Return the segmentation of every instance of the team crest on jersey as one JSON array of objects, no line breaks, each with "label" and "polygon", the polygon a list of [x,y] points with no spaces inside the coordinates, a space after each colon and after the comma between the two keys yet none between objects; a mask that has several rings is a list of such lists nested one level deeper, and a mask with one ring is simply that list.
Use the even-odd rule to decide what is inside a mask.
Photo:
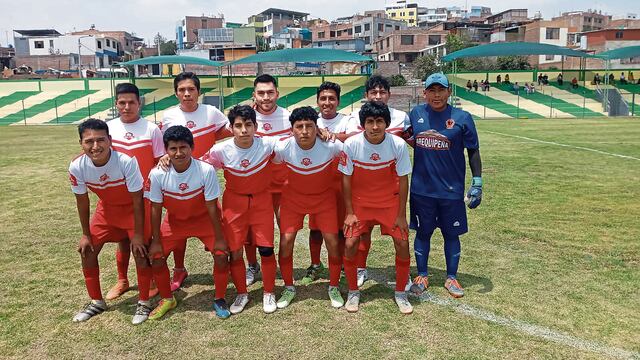
[{"label": "team crest on jersey", "polygon": [[451,118],[447,120],[445,124],[446,124],[446,128],[448,129],[452,129],[454,126],[455,125],[455,121]]},{"label": "team crest on jersey", "polygon": [[379,161],[380,159],[380,155],[377,153],[373,153],[372,155],[371,153],[370,159],[374,161]]},{"label": "team crest on jersey", "polygon": [[303,166],[308,166],[312,164],[312,163],[311,159],[307,158],[303,158],[301,161],[301,164],[305,165]]},{"label": "team crest on jersey", "polygon": [[422,148],[433,150],[449,150],[451,145],[450,141],[445,135],[441,134],[435,130],[430,129],[430,130],[425,131],[418,134],[415,139],[415,144]]},{"label": "team crest on jersey", "polygon": [[269,123],[264,123],[263,126],[263,130],[268,131],[272,130],[272,125]]},{"label": "team crest on jersey", "polygon": [[347,164],[347,154],[343,151],[341,151],[339,158],[339,164],[342,166],[346,166]]},{"label": "team crest on jersey", "polygon": [[78,186],[78,183],[77,179],[74,175],[70,174],[69,175],[69,179],[72,186]]},{"label": "team crest on jersey", "polygon": [[187,121],[186,126],[187,128],[191,129],[196,127],[196,125],[194,121]]},{"label": "team crest on jersey", "polygon": [[240,165],[244,168],[246,168],[250,165],[250,161],[247,159],[243,159],[240,163]]},{"label": "team crest on jersey", "polygon": [[187,183],[180,183],[178,187],[181,191],[185,191],[185,190],[189,189],[189,187]]},{"label": "team crest on jersey", "polygon": [[106,182],[109,178],[109,177],[106,173],[102,175],[101,175],[99,179],[100,182]]},{"label": "team crest on jersey", "polygon": [[134,135],[130,132],[126,132],[128,133],[125,133],[124,137],[126,140],[130,140],[134,138]]}]

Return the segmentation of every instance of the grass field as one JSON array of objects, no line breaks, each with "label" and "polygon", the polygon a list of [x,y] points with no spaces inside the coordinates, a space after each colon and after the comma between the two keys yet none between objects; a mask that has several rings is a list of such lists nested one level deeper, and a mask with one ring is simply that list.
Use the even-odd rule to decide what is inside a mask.
[{"label": "grass field", "polygon": [[[483,205],[469,213],[471,232],[464,236],[459,279],[467,291],[464,299],[450,299],[442,287],[445,275],[441,235],[434,235],[430,260],[431,286],[428,296],[413,300],[415,311],[411,316],[401,316],[392,300],[393,250],[390,240],[375,236],[369,263],[375,281],[366,282],[359,314],[351,314],[330,308],[324,281],[298,288],[298,296],[290,307],[267,316],[262,312],[261,281],[249,288],[252,300],[244,313],[224,321],[212,316],[211,259],[196,241],[191,241],[187,254],[188,277],[184,290],[177,293],[179,307],[163,320],[134,327],[130,322],[136,303],[136,292],[129,292],[120,300],[108,303],[111,310],[84,324],[73,324],[71,318],[87,300],[76,247],[80,232],[74,201],[67,182],[67,164],[79,150],[75,127],[3,127],[0,131],[0,357],[5,358],[222,358],[435,358],[492,358],[586,359],[640,358],[640,123],[637,119],[551,120],[478,120],[485,180]],[[115,281],[114,245],[106,246],[101,256],[103,292]],[[306,233],[300,234],[295,252],[296,278],[300,278],[309,262]],[[132,262],[128,277],[136,281]],[[228,300],[236,295],[231,285]],[[278,280],[278,294],[283,284]]]}]

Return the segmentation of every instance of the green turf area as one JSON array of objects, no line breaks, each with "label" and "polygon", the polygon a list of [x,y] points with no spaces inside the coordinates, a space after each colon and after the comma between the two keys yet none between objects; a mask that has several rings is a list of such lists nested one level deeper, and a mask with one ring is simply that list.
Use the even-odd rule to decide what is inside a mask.
[{"label": "green turf area", "polygon": [[24,120],[25,116],[28,120],[28,118],[49,110],[53,109],[57,106],[60,106],[66,103],[77,100],[79,98],[90,95],[98,91],[96,90],[73,90],[66,93],[27,108],[23,112],[22,110],[12,114],[10,114],[0,119],[0,125],[6,125]]},{"label": "green turf area", "polygon": [[336,110],[341,110],[347,108],[355,107],[359,107],[359,103],[363,98],[365,91],[365,86],[361,86],[345,93],[341,93],[340,100],[340,104]]},{"label": "green turf area", "polygon": [[561,86],[555,82],[551,82],[549,83],[552,87],[564,90],[580,96],[599,101],[595,90],[589,89],[582,86],[578,86],[578,88],[573,88],[570,83],[565,83]]},{"label": "green turf area", "polygon": [[[352,314],[329,307],[325,280],[297,288],[298,296],[288,308],[266,316],[262,311],[262,281],[248,288],[252,299],[244,313],[223,321],[212,316],[212,260],[195,238],[189,241],[186,263],[190,273],[184,288],[176,293],[180,305],[162,320],[134,327],[130,323],[136,300],[135,290],[110,303],[109,311],[83,324],[73,324],[70,319],[87,301],[76,245],[81,233],[67,172],[69,162],[79,151],[76,126],[4,127],[0,132],[0,305],[0,352],[3,358],[181,358],[474,359],[591,359],[640,357],[640,221],[640,122],[627,118],[586,119],[482,120],[476,122],[482,148],[484,197],[479,208],[468,211],[471,232],[463,236],[459,278],[467,293],[463,299],[451,300],[441,286],[446,277],[441,234],[435,233],[430,256],[430,301],[413,300],[414,314],[401,316],[392,300],[394,264],[392,242],[375,230],[368,264],[375,279],[364,284],[360,313]],[[114,245],[108,244],[100,256],[103,293],[116,281]],[[295,278],[300,279],[309,263],[306,232],[299,233],[295,251]],[[232,301],[236,291],[229,284],[228,301]],[[128,277],[135,284],[133,260]],[[282,281],[278,279],[276,293],[282,292]]]},{"label": "green turf area", "polygon": [[491,97],[490,90],[486,95],[482,95],[476,92],[470,92],[465,88],[457,85],[453,85],[456,87],[456,96],[474,103],[478,104],[515,118],[525,118],[538,119],[543,118],[543,116],[529,111],[523,108],[518,109],[516,106],[509,104]]},{"label": "green turf area", "polygon": [[[549,95],[543,94],[541,92],[537,91],[531,94],[528,94],[524,91],[524,87],[521,87],[520,92],[521,99],[527,99],[550,107],[564,112],[580,118],[585,117],[602,117],[602,114],[566,101]],[[501,90],[513,93],[512,85],[506,84],[500,84],[502,85],[497,85]]]},{"label": "green turf area", "polygon": [[229,108],[234,106],[244,101],[251,99],[253,92],[253,88],[244,88],[231,94],[227,96],[224,96],[224,104],[225,108]]},{"label": "green turf area", "polygon": [[616,83],[616,85],[615,86],[620,89],[626,90],[626,91],[631,93],[640,94],[640,85],[636,84],[622,84]]},{"label": "green turf area", "polygon": [[[154,98],[149,98],[145,99],[146,103],[141,112],[141,116],[150,119],[154,116],[155,113],[162,111],[179,104],[178,98],[174,95],[171,95],[158,100],[154,103]],[[213,90],[213,88],[201,88],[201,94],[205,94]]]},{"label": "green turf area", "polygon": [[317,87],[302,87],[288,94],[278,98],[277,103],[280,106],[287,108],[296,104],[315,95],[316,95]]},{"label": "green turf area", "polygon": [[38,91],[17,91],[8,95],[0,97],[0,107],[1,107],[12,104],[25,99],[29,97],[41,93]]}]

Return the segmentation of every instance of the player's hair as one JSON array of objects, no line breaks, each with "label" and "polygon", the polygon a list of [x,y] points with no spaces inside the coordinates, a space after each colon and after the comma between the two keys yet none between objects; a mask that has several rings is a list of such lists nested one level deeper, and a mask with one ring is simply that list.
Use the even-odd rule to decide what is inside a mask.
[{"label": "player's hair", "polygon": [[386,90],[386,91],[390,91],[390,86],[389,82],[385,77],[378,75],[373,75],[366,81],[365,86],[365,93],[376,88],[376,87],[380,87]]},{"label": "player's hair", "polygon": [[375,117],[373,118],[382,117],[385,122],[387,127],[390,127],[391,117],[389,109],[387,105],[381,102],[374,101],[370,101],[365,103],[359,111],[359,116],[360,124],[363,128],[367,117]]},{"label": "player's hair", "polygon": [[325,90],[333,90],[336,94],[338,101],[340,97],[341,88],[339,84],[327,81],[325,81],[318,87],[317,92],[317,100],[319,97],[321,92]]},{"label": "player's hair", "polygon": [[104,130],[109,137],[109,131],[108,126],[106,122],[102,120],[93,118],[89,118],[78,125],[78,131],[80,139],[82,141],[84,130]]},{"label": "player's hair", "polygon": [[179,74],[174,78],[173,86],[174,84],[174,92],[177,92],[178,85],[181,81],[188,80],[188,79],[192,80],[199,93],[200,91],[200,81],[198,77],[195,73],[191,72],[183,72]]},{"label": "player's hair", "polygon": [[315,123],[317,123],[318,114],[315,109],[309,106],[303,106],[293,110],[289,118],[290,122],[292,126],[297,121],[307,120],[311,120]]},{"label": "player's hair", "polygon": [[277,85],[277,80],[272,76],[268,74],[264,74],[257,76],[254,81],[254,88],[256,87],[258,83],[273,83],[275,88],[277,89],[278,83]]},{"label": "player's hair", "polygon": [[137,86],[131,83],[119,83],[115,88],[115,97],[117,101],[119,95],[124,94],[134,94],[138,100],[139,102],[140,98],[140,94],[139,90]]},{"label": "player's hair", "polygon": [[236,119],[239,118],[245,121],[250,120],[252,121],[254,125],[257,125],[256,116],[256,112],[251,106],[247,105],[237,105],[233,107],[233,108],[229,110],[228,115],[229,122],[232,127]]},{"label": "player's hair", "polygon": [[176,125],[168,128],[165,132],[163,136],[163,140],[165,148],[167,148],[170,141],[183,141],[189,144],[189,145],[193,150],[194,144],[193,136],[190,130],[186,127],[180,125]]}]

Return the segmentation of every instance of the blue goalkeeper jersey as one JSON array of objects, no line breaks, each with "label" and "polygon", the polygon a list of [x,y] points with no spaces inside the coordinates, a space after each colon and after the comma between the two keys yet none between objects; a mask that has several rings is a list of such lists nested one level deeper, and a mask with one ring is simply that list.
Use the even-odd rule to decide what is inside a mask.
[{"label": "blue goalkeeper jersey", "polygon": [[474,122],[471,116],[468,112],[447,105],[446,109],[441,112],[433,111],[426,103],[413,108],[409,116],[411,124],[405,124],[405,127],[411,126],[413,130],[413,136],[415,140],[414,161],[410,192],[419,195],[442,199],[460,200],[464,199],[465,161],[464,149],[479,149],[478,137]]}]

